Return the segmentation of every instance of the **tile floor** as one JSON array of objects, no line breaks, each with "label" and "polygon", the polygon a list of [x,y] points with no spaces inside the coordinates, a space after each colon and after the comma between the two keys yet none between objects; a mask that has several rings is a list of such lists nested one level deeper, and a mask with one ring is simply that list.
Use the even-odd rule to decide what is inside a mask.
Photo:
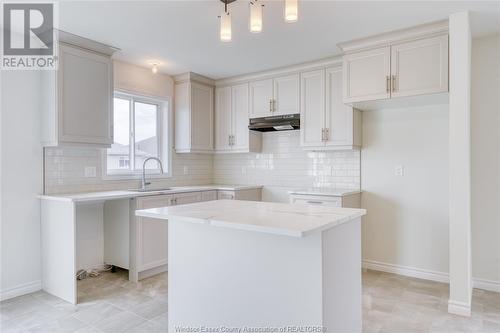
[{"label": "tile floor", "polygon": [[[167,332],[167,287],[165,274],[153,277],[135,284],[128,281],[124,271],[116,273],[106,273],[99,277],[85,280],[79,282],[79,305],[73,306],[59,299],[42,292],[23,296],[0,303],[0,333],[21,332],[42,332],[46,333],[69,332],[87,333],[92,332]],[[448,285],[373,271],[368,271],[363,274],[363,333],[400,333],[475,332],[479,333],[500,332],[500,294],[474,289],[472,317],[467,318],[446,314]]]}]

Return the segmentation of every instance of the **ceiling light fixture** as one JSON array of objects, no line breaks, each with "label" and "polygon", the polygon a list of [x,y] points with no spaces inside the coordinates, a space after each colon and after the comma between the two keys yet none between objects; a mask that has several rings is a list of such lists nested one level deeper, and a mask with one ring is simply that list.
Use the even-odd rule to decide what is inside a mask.
[{"label": "ceiling light fixture", "polygon": [[252,0],[254,1],[250,1],[249,5],[250,9],[250,15],[249,26],[250,32],[254,33],[258,33],[262,31],[263,26],[262,13],[262,7],[264,7],[264,5],[259,3],[258,0]]},{"label": "ceiling light fixture", "polygon": [[158,65],[157,63],[153,63],[152,65],[152,69],[151,69],[153,74],[157,74],[158,70]]},{"label": "ceiling light fixture", "polygon": [[231,41],[232,36],[231,23],[231,16],[229,11],[228,10],[228,4],[233,2],[237,0],[221,0],[224,4],[224,12],[220,17],[219,15],[220,21],[220,40],[223,42],[227,42]]},{"label": "ceiling light fixture", "polygon": [[[263,10],[264,4],[261,4],[261,0],[250,0],[249,5],[249,30],[253,33],[258,33],[262,31],[263,27]],[[224,5],[224,12],[219,17],[220,21],[219,34],[221,42],[229,42],[232,38],[231,19],[231,15],[228,9],[228,5],[236,1],[237,0],[220,0]],[[285,22],[296,22],[298,19],[298,0],[285,0],[284,12]]]},{"label": "ceiling light fixture", "polygon": [[285,0],[285,8],[284,13],[285,21],[288,22],[296,22],[298,19],[298,0]]}]

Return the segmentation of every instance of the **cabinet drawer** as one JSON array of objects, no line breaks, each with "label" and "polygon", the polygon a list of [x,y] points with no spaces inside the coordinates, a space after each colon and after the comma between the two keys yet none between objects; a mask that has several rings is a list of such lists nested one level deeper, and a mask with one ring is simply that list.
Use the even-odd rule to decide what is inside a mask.
[{"label": "cabinet drawer", "polygon": [[342,198],[340,197],[335,197],[315,196],[292,196],[290,201],[294,204],[320,205],[324,206],[337,207],[342,207]]},{"label": "cabinet drawer", "polygon": [[173,196],[171,195],[159,195],[155,196],[151,196],[141,197],[137,198],[137,209],[146,209],[163,207],[172,205],[171,204],[171,200]]},{"label": "cabinet drawer", "polygon": [[222,200],[226,199],[227,200],[231,200],[235,199],[235,192],[233,191],[218,191],[217,194],[217,198],[218,200]]}]

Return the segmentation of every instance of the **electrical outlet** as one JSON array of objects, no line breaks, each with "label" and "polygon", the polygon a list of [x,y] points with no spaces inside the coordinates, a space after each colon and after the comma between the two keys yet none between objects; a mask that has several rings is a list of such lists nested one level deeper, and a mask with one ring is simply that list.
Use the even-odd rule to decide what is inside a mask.
[{"label": "electrical outlet", "polygon": [[183,173],[184,175],[188,175],[189,173],[188,167],[186,166],[184,166],[183,169]]},{"label": "electrical outlet", "polygon": [[395,176],[404,176],[404,166],[400,165],[396,165],[395,168]]},{"label": "electrical outlet", "polygon": [[86,166],[84,169],[84,174],[86,178],[95,177],[96,177],[96,167],[92,166]]}]

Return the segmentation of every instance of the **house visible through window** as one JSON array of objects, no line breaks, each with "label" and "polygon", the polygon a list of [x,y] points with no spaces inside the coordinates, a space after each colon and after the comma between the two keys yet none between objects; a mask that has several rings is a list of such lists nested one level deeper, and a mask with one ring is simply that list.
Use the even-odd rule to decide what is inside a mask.
[{"label": "house visible through window", "polygon": [[[168,150],[162,150],[162,138],[167,138],[166,128],[163,128],[162,115],[162,104],[154,100],[137,96],[116,93],[114,99],[114,142],[111,148],[107,149],[107,175],[118,175],[135,174],[142,170],[144,160],[149,157],[157,157],[164,161],[168,161],[169,156],[161,156],[168,153]],[[151,173],[159,172],[159,164],[155,161],[151,161],[147,163],[146,168]],[[165,172],[168,172],[168,163],[164,163],[163,167]]]}]

